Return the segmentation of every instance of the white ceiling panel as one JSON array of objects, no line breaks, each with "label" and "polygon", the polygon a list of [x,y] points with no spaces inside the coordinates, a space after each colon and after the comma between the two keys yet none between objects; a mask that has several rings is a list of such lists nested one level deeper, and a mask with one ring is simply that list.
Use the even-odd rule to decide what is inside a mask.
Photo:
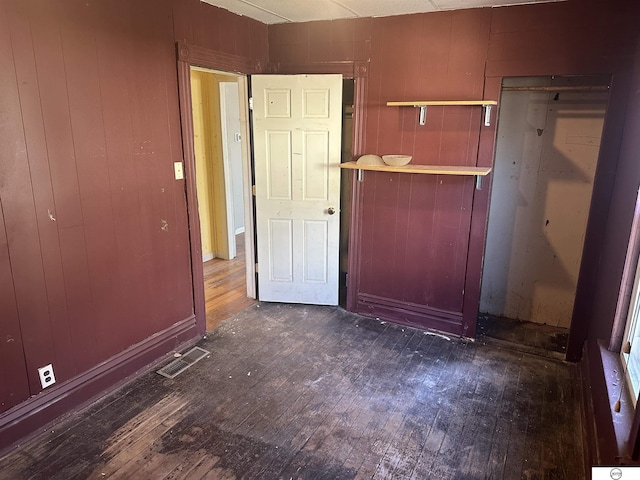
[{"label": "white ceiling panel", "polygon": [[299,22],[364,17],[376,17],[450,10],[535,3],[542,3],[566,0],[200,0],[206,3],[226,9],[234,13],[252,18],[266,24]]},{"label": "white ceiling panel", "polygon": [[563,0],[431,0],[438,10],[452,10],[473,8],[486,7],[493,7],[528,4],[535,3],[543,3],[559,1],[565,1]]},{"label": "white ceiling panel", "polygon": [[240,0],[200,0],[203,2],[220,7],[236,14],[252,18],[266,24],[270,24],[292,22],[288,18],[266,10],[258,5],[259,2],[250,3]]},{"label": "white ceiling panel", "polygon": [[430,0],[334,0],[350,9],[351,11],[356,12],[358,17],[378,17],[405,14],[420,13],[437,11],[437,9]]}]

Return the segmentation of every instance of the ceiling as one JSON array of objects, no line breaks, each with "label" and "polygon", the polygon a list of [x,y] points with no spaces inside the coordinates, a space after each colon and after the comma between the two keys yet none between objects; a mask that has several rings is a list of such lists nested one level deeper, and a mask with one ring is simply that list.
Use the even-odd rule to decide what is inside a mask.
[{"label": "ceiling", "polygon": [[237,14],[252,18],[266,24],[286,23],[366,17],[377,17],[416,13],[421,13],[471,8],[496,7],[521,4],[540,3],[565,0],[200,0],[225,9]]}]

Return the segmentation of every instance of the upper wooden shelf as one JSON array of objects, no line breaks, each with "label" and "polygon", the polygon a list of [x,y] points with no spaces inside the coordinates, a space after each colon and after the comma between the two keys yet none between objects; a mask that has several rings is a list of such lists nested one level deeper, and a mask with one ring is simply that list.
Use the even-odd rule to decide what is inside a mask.
[{"label": "upper wooden shelf", "polygon": [[421,165],[414,165],[410,164],[403,166],[375,165],[358,165],[355,161],[340,163],[340,168],[359,170],[363,170],[380,171],[402,173],[425,174],[448,175],[457,175],[486,176],[491,172],[491,167],[457,166]]},{"label": "upper wooden shelf", "polygon": [[440,100],[435,100],[433,101],[413,101],[391,102],[386,102],[386,106],[446,106],[451,105],[468,106],[474,106],[497,105],[497,101],[487,100],[454,100],[450,101]]},{"label": "upper wooden shelf", "polygon": [[415,101],[387,102],[386,106],[406,106],[419,108],[419,125],[426,125],[426,112],[427,106],[482,106],[485,110],[484,126],[490,126],[490,119],[492,106],[498,105],[496,101],[488,100],[444,100],[422,101]]}]

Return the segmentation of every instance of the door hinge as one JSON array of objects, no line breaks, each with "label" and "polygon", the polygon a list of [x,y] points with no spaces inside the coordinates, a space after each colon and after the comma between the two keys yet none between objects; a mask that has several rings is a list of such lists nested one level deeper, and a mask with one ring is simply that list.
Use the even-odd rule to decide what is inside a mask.
[{"label": "door hinge", "polygon": [[253,110],[254,106],[253,108],[253,97],[250,97],[249,100],[249,110]]},{"label": "door hinge", "polygon": [[259,267],[258,263],[255,263],[255,272],[258,273],[259,271]]},{"label": "door hinge", "polygon": [[253,196],[254,196],[258,195],[256,193],[256,185],[252,185],[252,192]]},{"label": "door hinge", "polygon": [[623,345],[622,352],[626,354],[630,354],[631,350],[631,343],[628,341]]}]

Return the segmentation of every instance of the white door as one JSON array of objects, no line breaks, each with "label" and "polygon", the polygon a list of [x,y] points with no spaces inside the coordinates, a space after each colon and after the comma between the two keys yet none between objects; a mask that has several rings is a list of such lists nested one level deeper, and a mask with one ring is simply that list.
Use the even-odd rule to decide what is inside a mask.
[{"label": "white door", "polygon": [[252,80],[258,270],[259,300],[268,301],[338,305],[338,283],[340,182],[342,75],[255,75]]}]

